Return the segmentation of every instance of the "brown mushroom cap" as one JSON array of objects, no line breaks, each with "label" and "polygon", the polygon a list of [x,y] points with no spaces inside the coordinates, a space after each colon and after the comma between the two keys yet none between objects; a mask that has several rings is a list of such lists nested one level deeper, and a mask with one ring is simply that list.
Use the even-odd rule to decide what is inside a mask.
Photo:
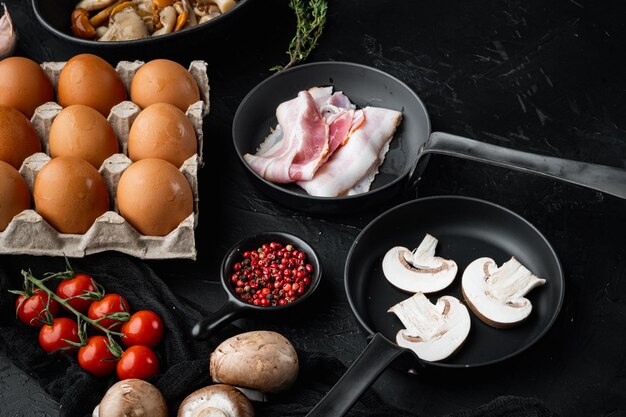
[{"label": "brown mushroom cap", "polygon": [[278,333],[269,331],[254,331],[237,335],[222,342],[211,355],[210,366],[210,372],[214,381],[256,390],[266,393],[274,393],[286,390],[295,382],[298,374],[299,366],[297,354],[291,343],[283,336]]},{"label": "brown mushroom cap", "polygon": [[145,381],[138,379],[127,379],[116,383],[108,390],[98,406],[98,414],[93,414],[99,417],[168,417],[168,410],[166,402],[159,390],[151,384]]},{"label": "brown mushroom cap", "polygon": [[231,386],[222,384],[207,386],[195,391],[184,399],[178,410],[177,417],[254,417],[255,413],[252,405],[245,395],[235,388]]}]

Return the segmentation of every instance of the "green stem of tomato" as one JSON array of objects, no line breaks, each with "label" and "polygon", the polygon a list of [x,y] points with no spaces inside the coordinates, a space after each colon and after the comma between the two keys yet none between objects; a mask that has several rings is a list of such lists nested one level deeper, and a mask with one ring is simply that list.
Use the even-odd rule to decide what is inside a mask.
[{"label": "green stem of tomato", "polygon": [[112,335],[123,337],[122,333],[110,330],[99,324],[98,320],[93,320],[81,313],[75,309],[64,299],[58,296],[52,291],[46,287],[42,280],[35,278],[30,272],[22,271],[25,278],[47,294],[51,298],[52,298],[83,321],[88,323],[104,332],[107,336]]}]

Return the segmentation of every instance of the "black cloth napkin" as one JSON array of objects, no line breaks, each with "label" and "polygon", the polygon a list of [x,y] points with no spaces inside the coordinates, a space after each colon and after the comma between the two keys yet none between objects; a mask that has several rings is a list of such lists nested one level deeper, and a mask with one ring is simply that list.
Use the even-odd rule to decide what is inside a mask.
[{"label": "black cloth napkin", "polygon": [[[77,272],[89,273],[111,293],[118,293],[127,298],[133,311],[150,308],[163,318],[166,330],[164,341],[157,349],[161,365],[161,373],[149,380],[160,389],[170,406],[170,414],[175,417],[178,404],[189,394],[200,387],[210,384],[209,365],[210,354],[215,345],[209,342],[198,342],[190,338],[189,331],[194,322],[205,314],[201,307],[175,296],[164,282],[144,263],[122,255],[108,253],[106,262],[95,262],[83,271],[76,267]],[[7,353],[16,364],[39,380],[41,384],[61,405],[61,417],[89,416],[115,378],[96,378],[81,369],[73,355],[65,353],[46,354],[37,344],[37,330],[21,324],[15,317],[14,307],[16,296],[6,290],[21,288],[22,279],[18,270],[9,270],[0,263],[0,339]],[[342,375],[346,368],[337,359],[326,355],[298,351],[302,370],[294,387],[286,393],[272,397],[270,402],[255,404],[257,415],[286,417],[305,416]],[[511,397],[500,397],[489,403],[474,410],[463,411],[453,415],[458,417],[533,416],[542,417],[555,415],[536,400]],[[349,416],[404,416],[415,415],[386,404],[369,389],[350,411]],[[38,277],[49,271],[55,272],[63,269],[62,261],[57,259],[29,257],[27,266]],[[232,326],[224,331],[224,337],[239,332]]]}]

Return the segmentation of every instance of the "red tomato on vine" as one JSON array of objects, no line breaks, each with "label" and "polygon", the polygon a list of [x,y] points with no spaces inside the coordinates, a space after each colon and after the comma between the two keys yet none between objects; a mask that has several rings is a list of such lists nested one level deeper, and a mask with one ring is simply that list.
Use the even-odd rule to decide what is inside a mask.
[{"label": "red tomato on vine", "polygon": [[[54,299],[49,299],[49,297],[44,291],[37,289],[29,296],[26,294],[20,294],[16,301],[16,312],[19,319],[21,321],[25,324],[35,327],[41,327],[44,322],[49,322],[58,313],[59,305]],[[49,313],[51,317],[47,317],[46,310],[46,305]]]},{"label": "red tomato on vine", "polygon": [[78,327],[76,322],[71,319],[62,317],[60,318],[55,318],[52,324],[44,324],[41,328],[39,334],[39,345],[48,353],[63,349],[64,350],[71,350],[75,348],[73,344],[67,342],[80,343],[80,339],[78,333]]},{"label": "red tomato on vine", "polygon": [[128,347],[136,345],[141,345],[153,348],[160,343],[163,337],[164,329],[163,323],[160,317],[155,313],[149,310],[142,310],[133,314],[128,321],[124,323],[121,329],[123,344]]},{"label": "red tomato on vine", "polygon": [[81,313],[86,313],[93,301],[92,299],[84,298],[80,298],[81,296],[85,296],[90,294],[97,295],[99,292],[92,277],[86,274],[75,274],[72,278],[61,281],[56,290],[56,295],[65,300],[66,300],[69,305]]}]

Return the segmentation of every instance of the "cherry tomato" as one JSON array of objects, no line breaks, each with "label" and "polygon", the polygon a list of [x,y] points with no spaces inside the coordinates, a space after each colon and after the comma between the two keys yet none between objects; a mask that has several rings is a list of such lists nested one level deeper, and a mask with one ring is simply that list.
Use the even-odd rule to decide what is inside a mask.
[{"label": "cherry tomato", "polygon": [[124,345],[128,347],[136,345],[141,345],[153,348],[162,340],[164,329],[163,322],[157,314],[148,310],[142,310],[133,314],[128,321],[123,324],[121,331],[124,335],[121,339]]},{"label": "cherry tomato", "polygon": [[96,335],[89,338],[86,345],[80,348],[78,352],[78,362],[81,367],[96,376],[101,377],[111,374],[115,370],[117,362],[117,358],[110,352],[107,346],[108,338],[101,335]]},{"label": "cherry tomato", "polygon": [[[96,292],[97,290],[90,276],[86,274],[75,274],[73,278],[62,281],[58,286],[55,293],[62,299],[66,299],[82,295],[86,292]],[[87,299],[79,298],[74,298],[66,302],[73,308],[82,313],[87,312],[92,301]]]},{"label": "cherry tomato", "polygon": [[48,303],[49,296],[43,291],[38,289],[31,296],[21,295],[16,299],[16,310],[18,318],[25,324],[35,327],[41,327],[46,318],[44,311],[47,304],[48,304],[48,310],[53,317],[58,313],[59,304],[54,299],[50,299],[49,304]]},{"label": "cherry tomato", "polygon": [[[93,320],[97,320],[110,314],[121,312],[130,312],[129,304],[125,298],[117,294],[108,294],[100,300],[92,302],[88,310],[88,317]],[[113,330],[119,329],[123,322],[107,318],[99,321],[100,326]]]},{"label": "cherry tomato", "polygon": [[117,375],[120,380],[135,378],[142,379],[146,379],[157,374],[159,370],[158,359],[152,350],[145,346],[137,345],[131,347],[124,351],[116,367],[116,371]]},{"label": "cherry tomato", "polygon": [[55,318],[52,325],[43,325],[40,330],[39,335],[39,345],[47,352],[53,352],[60,349],[73,349],[73,347],[64,340],[67,340],[75,342],[79,342],[78,329],[77,323],[73,320],[68,318]]}]

